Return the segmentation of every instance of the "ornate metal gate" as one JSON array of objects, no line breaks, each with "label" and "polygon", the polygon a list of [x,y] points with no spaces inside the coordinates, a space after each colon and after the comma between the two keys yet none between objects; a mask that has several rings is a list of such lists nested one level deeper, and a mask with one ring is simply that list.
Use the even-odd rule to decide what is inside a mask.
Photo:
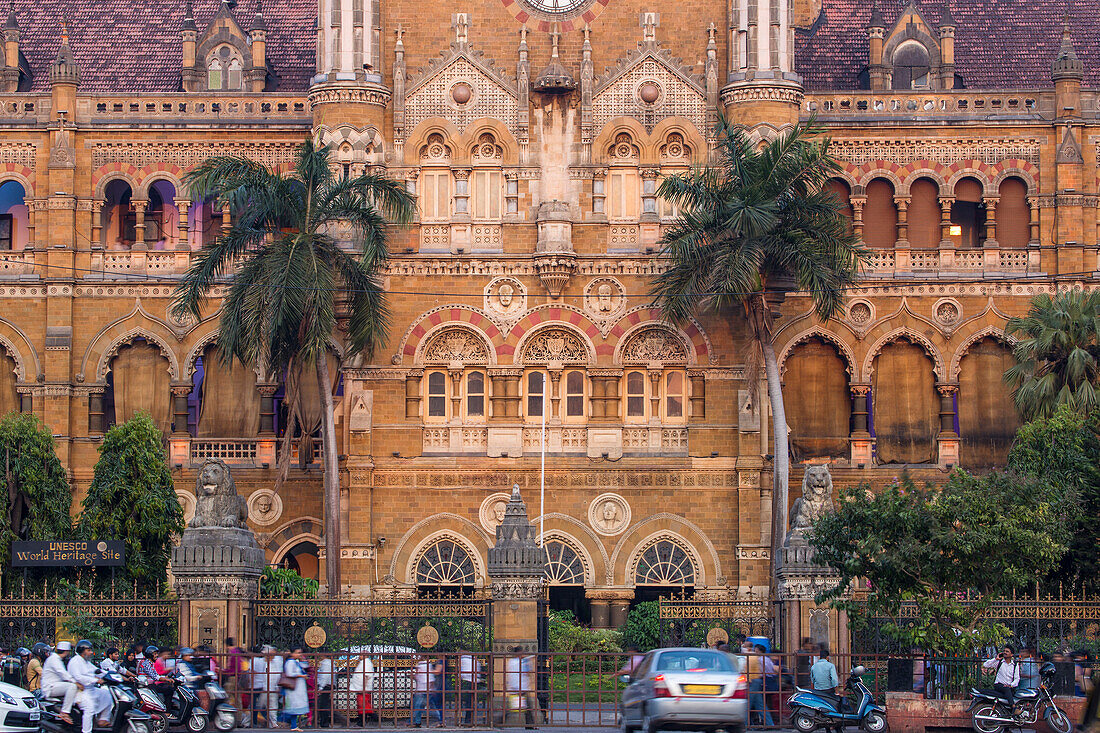
[{"label": "ornate metal gate", "polygon": [[156,598],[146,599],[134,597],[129,599],[109,598],[93,598],[70,602],[35,598],[0,599],[0,645],[7,649],[22,646],[29,647],[40,640],[53,644],[57,639],[72,636],[92,636],[119,645],[141,641],[170,646],[178,641],[179,604],[175,601]]},{"label": "ornate metal gate", "polygon": [[717,629],[716,635],[730,641],[738,635],[774,638],[774,624],[767,602],[758,599],[736,600],[718,600],[672,599],[660,598],[659,603],[659,637],[661,646],[686,646],[699,647],[708,645],[708,634]]},{"label": "ornate metal gate", "polygon": [[451,652],[460,650],[489,651],[491,647],[491,601],[483,595],[465,596],[442,595],[428,598],[416,598],[394,595],[388,598],[363,600],[260,600],[254,606],[254,641],[283,650],[304,641],[309,648],[321,651],[338,651],[355,646],[390,646]]}]

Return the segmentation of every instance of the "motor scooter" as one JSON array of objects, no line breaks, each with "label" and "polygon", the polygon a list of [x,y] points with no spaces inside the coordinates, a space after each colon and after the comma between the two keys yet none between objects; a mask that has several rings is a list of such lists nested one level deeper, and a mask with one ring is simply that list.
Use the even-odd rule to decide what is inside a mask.
[{"label": "motor scooter", "polygon": [[[164,702],[166,710],[164,714],[165,719],[163,724],[166,732],[182,728],[189,733],[201,733],[206,729],[208,720],[208,712],[201,704],[196,692],[186,684],[180,675],[170,675],[157,681],[171,683],[172,689]],[[151,687],[155,682],[146,679],[145,684]],[[148,692],[154,692],[150,687],[145,687]],[[155,693],[159,701],[161,693]],[[160,725],[158,721],[153,725]]]},{"label": "motor scooter", "polygon": [[[126,685],[122,676],[116,672],[108,672],[99,679],[111,694],[112,704],[108,717],[109,725],[105,727],[96,724],[95,730],[105,733],[152,733],[149,714],[140,710],[139,696]],[[41,724],[42,730],[48,733],[80,733],[82,714],[79,704],[74,705],[71,714],[72,723],[66,723],[60,718],[62,701],[60,698],[43,697],[39,702],[42,711]]]},{"label": "motor scooter", "polygon": [[228,693],[219,683],[216,675],[212,672],[204,672],[194,684],[203,686],[209,698],[209,717],[218,731],[225,733],[234,729],[237,725],[238,709],[230,702]]},{"label": "motor scooter", "polygon": [[867,733],[883,733],[887,730],[886,709],[874,702],[874,696],[862,681],[861,676],[867,671],[862,665],[853,668],[845,684],[846,690],[855,693],[854,697],[840,697],[800,688],[788,699],[793,727],[800,733],[809,733],[819,728],[842,730],[847,725],[856,724]]},{"label": "motor scooter", "polygon": [[167,707],[165,703],[150,685],[148,678],[144,674],[128,679],[128,687],[137,695],[139,709],[150,716],[150,727],[151,733],[167,733],[168,727]]}]

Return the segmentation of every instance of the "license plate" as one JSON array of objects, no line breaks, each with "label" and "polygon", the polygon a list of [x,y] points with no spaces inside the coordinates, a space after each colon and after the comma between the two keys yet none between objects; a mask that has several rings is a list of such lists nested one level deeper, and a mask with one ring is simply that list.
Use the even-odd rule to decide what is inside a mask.
[{"label": "license plate", "polygon": [[690,695],[718,695],[721,691],[721,685],[684,684],[683,689],[684,693]]},{"label": "license plate", "polygon": [[29,715],[29,720],[32,721],[38,721],[40,718],[40,713],[38,712],[30,712]]}]

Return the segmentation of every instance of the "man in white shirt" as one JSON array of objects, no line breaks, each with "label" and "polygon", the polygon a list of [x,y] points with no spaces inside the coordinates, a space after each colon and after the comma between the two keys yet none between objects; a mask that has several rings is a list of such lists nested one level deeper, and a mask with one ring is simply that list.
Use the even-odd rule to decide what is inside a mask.
[{"label": "man in white shirt", "polygon": [[43,665],[41,687],[43,694],[47,697],[53,697],[62,698],[62,708],[59,716],[61,720],[69,724],[73,722],[70,715],[76,696],[81,687],[67,670],[65,659],[71,651],[71,643],[67,641],[59,641],[57,645],[55,651],[48,656]]},{"label": "man in white shirt", "polygon": [[323,728],[330,727],[332,711],[332,704],[331,691],[333,678],[331,657],[324,657],[318,661],[315,681],[316,689],[316,701],[315,705],[317,726]]},{"label": "man in white shirt", "polygon": [[983,668],[995,670],[995,678],[994,689],[1007,703],[1010,714],[1013,710],[1015,701],[1014,694],[1020,683],[1020,668],[1019,661],[1014,658],[1014,648],[1010,645],[1006,645],[998,656],[983,663]]},{"label": "man in white shirt", "polygon": [[469,652],[464,650],[459,658],[460,708],[463,714],[462,726],[467,727],[472,726],[472,718],[477,708],[478,698],[477,694],[478,684],[481,678],[481,661]]},{"label": "man in white shirt", "polygon": [[349,691],[357,695],[357,707],[360,719],[359,726],[365,726],[367,716],[373,714],[373,705],[372,696],[375,676],[373,663],[369,656],[363,653],[349,680]]},{"label": "man in white shirt", "polygon": [[275,649],[269,645],[264,645],[261,650],[264,656],[263,675],[254,674],[254,679],[263,679],[263,690],[258,708],[265,713],[268,728],[278,728],[279,724],[277,719],[279,704],[279,689],[278,682],[282,674],[284,664],[284,660],[282,656],[275,654]]},{"label": "man in white shirt", "polygon": [[261,645],[257,644],[252,649],[255,655],[250,662],[251,715],[253,727],[257,727],[259,713],[263,711],[266,716],[265,702],[267,667],[267,661],[263,654]]},{"label": "man in white shirt", "polygon": [[82,712],[82,733],[92,733],[94,715],[100,715],[100,724],[106,726],[110,722],[101,716],[110,709],[112,701],[110,693],[98,685],[100,670],[90,661],[94,651],[90,642],[82,641],[77,644],[76,653],[68,663],[68,672],[83,689],[79,701]]}]

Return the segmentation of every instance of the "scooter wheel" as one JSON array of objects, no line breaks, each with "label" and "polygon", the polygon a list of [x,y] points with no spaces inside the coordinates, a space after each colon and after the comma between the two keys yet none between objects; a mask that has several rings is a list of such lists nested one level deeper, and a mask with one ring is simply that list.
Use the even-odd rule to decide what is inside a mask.
[{"label": "scooter wheel", "polygon": [[224,711],[219,711],[214,718],[214,727],[223,733],[233,730],[236,726],[235,714]]},{"label": "scooter wheel", "polygon": [[817,727],[816,721],[810,716],[803,712],[796,712],[792,718],[792,723],[795,729],[802,733],[809,733]]},{"label": "scooter wheel", "polygon": [[206,727],[207,722],[205,716],[194,714],[187,719],[187,730],[191,733],[203,733]]},{"label": "scooter wheel", "polygon": [[168,729],[168,723],[166,715],[158,713],[153,713],[150,715],[149,726],[151,733],[167,733]]},{"label": "scooter wheel", "polygon": [[877,711],[873,711],[866,715],[862,722],[862,729],[868,733],[885,733],[888,727],[886,717],[881,713]]},{"label": "scooter wheel", "polygon": [[1050,717],[1047,720],[1048,726],[1056,733],[1070,733],[1073,727],[1073,725],[1066,714],[1056,707],[1052,709]]}]

